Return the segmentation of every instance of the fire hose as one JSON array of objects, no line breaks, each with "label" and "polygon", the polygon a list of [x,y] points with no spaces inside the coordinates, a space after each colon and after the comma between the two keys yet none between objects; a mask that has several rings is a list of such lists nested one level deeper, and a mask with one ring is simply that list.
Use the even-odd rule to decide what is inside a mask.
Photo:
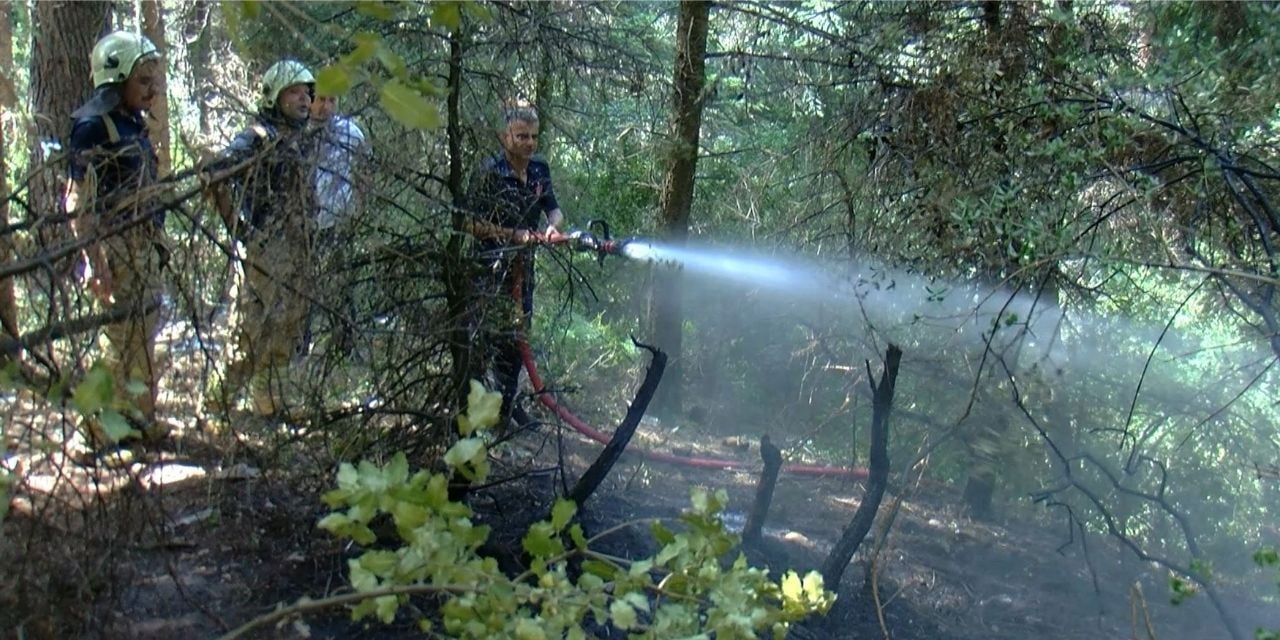
[{"label": "fire hose", "polygon": [[[580,434],[602,445],[609,444],[611,437],[583,421],[557,399],[554,394],[548,391],[538,371],[533,353],[524,330],[525,323],[520,321],[517,331],[516,342],[536,398],[540,403]],[[627,246],[644,241],[633,239],[618,241],[611,238],[607,223],[593,220],[586,231],[573,231],[566,233],[536,234],[536,242],[551,245],[568,245],[575,250],[596,253],[601,261],[608,255],[629,256]],[[720,470],[740,470],[753,468],[755,464],[742,460],[727,458],[688,456],[644,450],[637,452],[645,459],[657,462],[675,464],[696,468]],[[835,477],[863,479],[868,478],[868,469],[861,467],[846,467],[806,464],[787,464],[782,467],[782,473],[811,477]],[[522,295],[523,260],[517,260],[515,265],[512,291],[519,309]]]}]

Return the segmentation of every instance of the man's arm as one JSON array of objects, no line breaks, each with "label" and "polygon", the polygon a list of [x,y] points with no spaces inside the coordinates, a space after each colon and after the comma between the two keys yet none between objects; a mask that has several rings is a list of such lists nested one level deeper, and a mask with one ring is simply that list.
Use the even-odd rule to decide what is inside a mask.
[{"label": "man's arm", "polygon": [[[260,147],[268,138],[268,132],[260,125],[255,125],[238,134],[214,159],[203,167],[201,171],[206,175],[227,170],[251,158],[260,151]],[[210,199],[229,232],[235,237],[240,217],[232,203],[233,198],[229,190],[230,181],[212,187],[205,192]]]},{"label": "man's arm", "polygon": [[547,232],[551,232],[559,228],[563,221],[563,214],[558,203],[554,190],[553,182],[550,175],[549,166],[546,170],[545,186],[543,190],[541,203],[546,213],[547,223]]},{"label": "man's arm", "polygon": [[[96,176],[90,162],[92,152],[108,140],[105,125],[99,116],[78,121],[73,126],[69,141],[69,157],[67,190],[62,201],[70,222],[70,228],[74,239],[95,238],[99,230],[94,214],[90,210],[97,191]],[[85,257],[90,269],[88,284],[91,292],[105,303],[110,301],[113,293],[113,282],[105,248],[100,241],[94,241],[85,248]]]},{"label": "man's arm", "polygon": [[495,194],[497,189],[493,182],[497,176],[482,165],[472,175],[472,179],[463,205],[469,215],[464,219],[462,231],[466,232],[479,239],[498,240],[513,244],[526,244],[537,239],[537,235],[528,230],[502,226],[495,221],[498,205]]},{"label": "man's arm", "polygon": [[[91,177],[78,179],[69,179],[64,204],[70,220],[70,226],[73,237],[77,239],[94,237],[98,230],[92,215],[83,210],[90,200],[95,188]],[[85,247],[85,256],[90,269],[88,284],[90,291],[104,303],[110,302],[113,292],[113,281],[105,248],[100,241],[95,241]]]}]

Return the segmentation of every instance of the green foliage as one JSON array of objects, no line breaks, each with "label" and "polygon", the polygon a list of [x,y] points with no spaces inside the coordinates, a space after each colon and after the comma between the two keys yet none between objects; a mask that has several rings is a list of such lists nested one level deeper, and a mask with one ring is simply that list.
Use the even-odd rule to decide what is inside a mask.
[{"label": "green foliage", "polygon": [[[113,374],[103,362],[96,362],[73,390],[71,400],[73,406],[87,419],[96,419],[101,425],[107,437],[113,442],[119,442],[129,437],[142,435],[133,428],[123,414],[134,405],[125,394],[118,394]],[[139,389],[139,384],[131,381],[124,389],[128,395],[135,396],[146,391],[145,387]]]},{"label": "green foliage", "polygon": [[[583,625],[589,617],[597,625],[611,624],[637,638],[705,637],[754,638],[764,631],[783,638],[790,623],[814,613],[825,613],[835,600],[816,572],[803,578],[790,571],[779,584],[770,581],[765,570],[750,567],[741,553],[728,567],[722,561],[738,542],[724,527],[719,515],[728,497],[694,489],[691,509],[680,517],[683,529],[676,532],[655,521],[651,531],[663,548],[653,557],[628,561],[593,553],[580,525],[572,522],[577,506],[564,499],[554,505],[550,519],[531,526],[521,543],[531,562],[530,569],[514,578],[502,574],[494,560],[476,553],[488,537],[489,528],[473,524],[468,506],[448,500],[448,473],[411,472],[404,454],[397,454],[385,467],[366,462],[340,465],[337,488],[323,497],[334,511],[320,520],[318,527],[364,546],[378,541],[369,524],[381,514],[390,517],[399,543],[394,549],[371,549],[348,561],[350,583],[357,593],[368,594],[351,611],[355,621],[372,616],[387,624],[393,621],[411,593],[441,593],[440,622],[420,621],[421,628],[459,638],[586,638]],[[496,423],[499,394],[486,391],[473,381],[467,413],[458,420],[472,435],[456,442],[444,459],[451,469],[474,481],[484,481],[487,471],[483,441],[476,435]],[[582,575],[575,580],[569,576],[569,559],[582,557]]]}]

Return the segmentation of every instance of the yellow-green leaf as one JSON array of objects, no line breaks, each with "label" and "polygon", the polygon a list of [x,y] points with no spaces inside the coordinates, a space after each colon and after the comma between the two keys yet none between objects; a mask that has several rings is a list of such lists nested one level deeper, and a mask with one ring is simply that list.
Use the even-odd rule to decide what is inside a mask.
[{"label": "yellow-green leaf", "polygon": [[781,585],[782,593],[785,600],[792,601],[802,600],[804,590],[801,579],[795,571],[788,571],[784,576]]},{"label": "yellow-green leaf", "polygon": [[576,503],[571,500],[562,498],[557,500],[553,508],[551,522],[553,529],[558,532],[564,529],[578,509]]},{"label": "yellow-green leaf", "polygon": [[456,31],[460,25],[461,19],[461,3],[454,1],[441,1],[435,3],[432,9],[431,24],[434,26],[440,26],[452,31]]},{"label": "yellow-green leaf", "polygon": [[99,417],[100,422],[108,438],[114,442],[119,442],[127,437],[140,435],[120,413],[110,409],[104,409],[101,413]]},{"label": "yellow-green leaf", "polygon": [[470,435],[471,431],[490,427],[497,424],[501,410],[502,397],[500,393],[488,391],[479,381],[472,379],[470,383],[470,390],[468,395],[467,424],[468,431],[463,431],[463,435]]},{"label": "yellow-green leaf", "polygon": [[403,57],[384,44],[378,47],[376,52],[376,56],[388,73],[397,78],[404,79],[407,74],[407,67]]},{"label": "yellow-green leaf", "polygon": [[327,96],[341,96],[347,93],[353,84],[350,71],[344,65],[336,64],[323,67],[316,75],[316,81],[315,90],[318,95]]},{"label": "yellow-green leaf", "polygon": [[356,10],[361,14],[379,20],[390,20],[394,18],[397,13],[395,7],[385,2],[378,0],[361,0],[356,3]]},{"label": "yellow-green leaf", "polygon": [[517,623],[515,629],[515,636],[517,640],[545,640],[546,636],[545,632],[534,620],[527,618],[522,618]]},{"label": "yellow-green leaf", "polygon": [[344,57],[343,62],[353,66],[357,66],[369,61],[375,56],[382,39],[378,34],[367,32],[362,32],[355,35],[352,40],[356,43],[356,48],[349,53]]},{"label": "yellow-green leaf", "polygon": [[[394,120],[410,128],[429,130],[439,127],[440,118],[437,106],[403,83],[398,80],[391,80],[383,84],[380,94],[380,102],[382,107]],[[473,415],[472,422],[476,421]]]},{"label": "yellow-green leaf", "polygon": [[610,606],[610,616],[612,623],[620,629],[624,631],[628,630],[635,626],[637,622],[637,617],[636,612],[630,604],[621,600],[615,600]]}]

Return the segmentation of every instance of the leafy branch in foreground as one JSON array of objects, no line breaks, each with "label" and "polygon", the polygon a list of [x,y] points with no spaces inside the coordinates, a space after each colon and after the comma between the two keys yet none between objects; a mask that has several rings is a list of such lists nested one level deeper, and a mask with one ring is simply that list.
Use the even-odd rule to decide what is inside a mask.
[{"label": "leafy branch in foreground", "polygon": [[[319,600],[304,600],[251,621],[225,637],[233,639],[256,627],[285,621],[322,608],[351,605],[354,621],[373,616],[385,623],[393,622],[412,595],[435,594],[440,609],[434,620],[416,613],[423,633],[470,639],[507,639],[586,638],[587,615],[595,626],[611,625],[635,638],[756,638],[762,631],[783,639],[790,624],[814,613],[825,613],[836,600],[816,571],[802,578],[792,570],[775,584],[764,569],[750,567],[741,553],[728,566],[723,560],[739,541],[725,530],[719,514],[728,500],[724,491],[692,490],[692,507],[678,518],[684,527],[674,530],[650,520],[651,532],[662,547],[653,557],[635,560],[612,557],[590,549],[595,541],[641,522],[624,523],[588,539],[578,523],[570,524],[578,506],[563,498],[556,503],[549,520],[532,525],[521,542],[531,566],[513,578],[501,572],[495,559],[479,556],[478,549],[488,539],[489,527],[474,524],[469,506],[448,500],[448,480],[453,471],[473,482],[483,482],[488,472],[487,449],[481,432],[497,423],[501,396],[472,381],[467,414],[457,419],[462,437],[444,456],[449,471],[412,473],[402,452],[384,467],[367,462],[340,465],[337,488],[323,497],[335,511],[322,518],[318,527],[367,547],[378,540],[369,523],[382,514],[389,516],[400,543],[396,549],[370,549],[347,562],[353,592]],[[570,577],[569,560],[581,559],[581,576]]]}]

